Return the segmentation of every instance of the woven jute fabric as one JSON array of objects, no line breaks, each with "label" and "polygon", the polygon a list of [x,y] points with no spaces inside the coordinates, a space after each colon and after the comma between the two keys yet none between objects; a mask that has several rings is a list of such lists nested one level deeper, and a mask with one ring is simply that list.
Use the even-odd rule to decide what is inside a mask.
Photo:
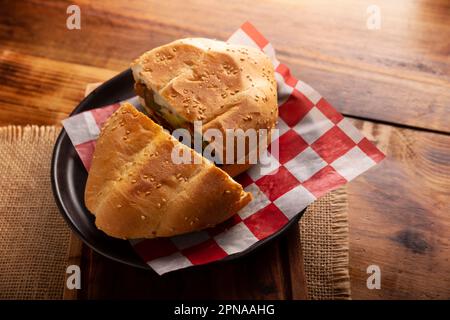
[{"label": "woven jute fabric", "polygon": [[[23,127],[10,126],[0,128],[0,292],[0,299],[58,299],[66,297],[64,291],[66,266],[76,262],[69,260],[80,255],[76,251],[81,251],[81,246],[70,246],[70,231],[58,211],[52,195],[50,179],[50,169],[51,155],[55,140],[60,129],[56,127],[43,127],[31,126]],[[310,206],[300,222],[300,239],[303,250],[308,297],[312,299],[345,299],[350,297],[350,285],[348,273],[348,231],[345,189],[342,188],[323,197]]]},{"label": "woven jute fabric", "polygon": [[43,127],[31,126],[23,127],[10,126],[0,128],[0,285],[0,299],[58,299],[62,298],[65,280],[65,272],[70,233],[69,229],[58,211],[51,191],[50,172],[50,166],[52,149],[59,130],[54,127]]},{"label": "woven jute fabric", "polygon": [[347,207],[347,199],[345,187],[341,188],[329,193],[310,205],[300,221],[300,239],[303,251],[305,274],[308,298],[311,299],[350,299],[349,257]]}]

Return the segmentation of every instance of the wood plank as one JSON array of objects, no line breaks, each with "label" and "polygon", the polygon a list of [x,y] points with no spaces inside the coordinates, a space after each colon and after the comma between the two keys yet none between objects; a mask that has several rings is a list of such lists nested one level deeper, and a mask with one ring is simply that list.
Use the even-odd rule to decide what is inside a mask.
[{"label": "wood plank", "polygon": [[13,124],[23,125],[28,124],[57,124],[68,115],[83,98],[83,94],[86,84],[92,82],[104,81],[114,76],[116,72],[100,68],[55,61],[47,59],[23,54],[8,50],[0,52],[0,125]]},{"label": "wood plank", "polygon": [[366,10],[371,1],[345,0],[336,5],[334,1],[267,1],[258,5],[236,0],[225,3],[218,1],[209,1],[207,5],[199,0],[189,1],[124,1],[94,2],[84,0],[78,2],[82,11],[82,30],[69,31],[65,28],[66,8],[68,3],[32,1],[23,2],[3,1],[1,10],[9,14],[0,16],[0,49],[9,48],[23,53],[118,71],[126,68],[131,60],[146,50],[181,37],[192,36],[203,36],[224,39],[245,20],[250,20],[271,40],[278,51],[280,60],[291,66],[293,73],[317,89],[341,111],[353,115],[446,132],[450,132],[447,119],[450,108],[450,60],[449,56],[450,36],[449,3],[445,0],[423,1],[397,1],[381,0],[377,2],[381,10],[382,23],[380,31],[368,30],[366,26]]},{"label": "wood plank", "polygon": [[[450,136],[399,128],[355,120],[356,125],[383,150],[387,153],[387,157],[380,165],[348,184],[350,244],[350,270],[352,289],[352,298],[358,299],[450,299],[449,261],[450,257]],[[373,264],[381,267],[381,290],[370,290],[366,288],[367,267]]]},{"label": "wood plank", "polygon": [[137,269],[112,261],[97,254],[88,248],[83,255],[83,259],[86,266],[83,270],[89,270],[83,273],[85,286],[81,293],[81,299],[109,299],[113,298],[130,299],[136,298],[143,299],[181,299],[185,300],[200,299],[285,299],[291,296],[289,288],[286,284],[284,271],[281,263],[282,255],[279,241],[275,241],[239,260],[208,265],[176,271],[160,276],[151,271]]},{"label": "wood plank", "polygon": [[[67,257],[67,266],[71,265],[75,265],[80,266],[82,257],[83,242],[81,240],[73,231],[70,236],[70,240]],[[67,273],[65,278],[66,282],[64,285],[63,297],[61,297],[65,300],[75,300],[80,298],[80,291],[75,289],[68,289],[66,284],[68,275]]]},{"label": "wood plank", "polygon": [[284,247],[287,252],[287,258],[285,262],[286,266],[286,274],[290,277],[288,282],[290,285],[291,298],[294,300],[304,300],[308,299],[307,285],[306,281],[303,251],[300,239],[300,228],[296,227],[291,229],[287,231],[287,235],[283,238],[284,244],[283,242]]}]

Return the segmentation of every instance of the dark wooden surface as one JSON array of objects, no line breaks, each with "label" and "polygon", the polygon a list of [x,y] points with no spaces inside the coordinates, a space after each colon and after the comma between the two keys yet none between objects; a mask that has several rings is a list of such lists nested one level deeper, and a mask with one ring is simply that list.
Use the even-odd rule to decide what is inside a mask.
[{"label": "dark wooden surface", "polygon": [[[402,128],[358,120],[354,123],[387,154],[387,158],[376,168],[357,178],[348,185],[350,244],[350,270],[353,298],[412,299],[450,299],[450,136],[446,135]],[[368,290],[366,286],[367,275],[366,270],[369,265],[377,265],[381,268],[382,290]]]},{"label": "dark wooden surface", "polygon": [[[297,264],[303,257],[296,257],[292,262],[294,249],[298,240],[298,228],[293,228],[281,238],[236,261],[222,262],[194,268],[190,268],[161,276],[153,272],[134,268],[110,260],[83,246],[83,251],[81,257],[81,269],[88,275],[83,277],[82,290],[76,291],[66,289],[65,298],[94,299],[180,299],[184,300],[207,299],[305,299],[306,295],[302,265]],[[301,254],[301,250],[296,250],[295,254]],[[293,245],[293,249],[285,250]]]},{"label": "dark wooden surface", "polygon": [[[388,156],[384,162],[349,184],[350,268],[353,295],[355,299],[382,298],[450,298],[450,242],[450,125],[450,3],[446,0],[412,1],[375,1],[381,10],[381,30],[368,30],[366,26],[366,9],[373,1],[346,0],[340,1],[236,1],[85,1],[75,1],[81,8],[82,21],[81,30],[70,31],[65,28],[67,1],[0,1],[0,124],[54,124],[65,118],[82,97],[87,83],[104,81],[128,66],[130,61],[144,51],[181,37],[198,36],[225,39],[244,21],[250,20],[267,36],[277,49],[279,59],[290,66],[295,75],[318,90],[338,109],[351,118]],[[155,285],[144,294],[150,297],[159,291],[162,298],[168,293],[164,289],[167,283],[179,288],[178,297],[189,297],[189,287],[200,288],[190,297],[245,298],[304,298],[298,267],[301,257],[295,256],[293,246],[298,245],[298,236],[290,234],[242,261],[208,267],[204,270],[186,270],[186,276],[175,274],[160,278],[110,262],[86,250],[84,256],[86,266],[106,265],[103,269],[91,267],[89,275],[100,286],[90,286],[84,297],[123,296],[123,288],[133,288],[134,282],[151,281]],[[368,290],[366,286],[366,267],[372,264],[380,265],[382,273],[382,290]],[[117,277],[118,271],[131,274],[125,281]]]}]

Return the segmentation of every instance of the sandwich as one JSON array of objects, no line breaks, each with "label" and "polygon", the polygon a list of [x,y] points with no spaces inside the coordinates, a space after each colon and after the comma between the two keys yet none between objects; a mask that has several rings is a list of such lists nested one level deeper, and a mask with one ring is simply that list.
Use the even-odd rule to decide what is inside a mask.
[{"label": "sandwich", "polygon": [[[228,219],[251,201],[251,194],[244,191],[241,185],[236,182],[225,172],[208,160],[175,139],[160,126],[126,102],[110,117],[102,128],[95,149],[85,191],[85,203],[90,212],[94,214],[96,226],[111,236],[124,239],[167,237],[204,229],[218,224]],[[191,155],[194,161],[187,163],[175,164],[172,160],[172,153],[175,147]]]},{"label": "sandwich", "polygon": [[[172,42],[145,53],[132,63],[131,67],[135,81],[135,89],[147,114],[169,131],[181,128],[187,129],[194,135],[194,121],[202,121],[202,134],[209,129],[218,129],[226,136],[226,129],[234,130],[239,129],[245,131],[266,129],[268,133],[264,145],[259,141],[255,147],[246,142],[244,159],[238,159],[236,153],[231,164],[222,160],[217,164],[232,177],[248,169],[251,164],[247,156],[251,150],[269,144],[270,138],[270,130],[275,127],[278,114],[277,101],[277,90],[273,67],[269,58],[261,51],[251,47],[230,44],[225,42],[201,38],[189,38]],[[206,146],[213,141],[205,139],[202,144]],[[224,151],[229,141],[223,144]],[[262,151],[257,149],[258,154]]]}]

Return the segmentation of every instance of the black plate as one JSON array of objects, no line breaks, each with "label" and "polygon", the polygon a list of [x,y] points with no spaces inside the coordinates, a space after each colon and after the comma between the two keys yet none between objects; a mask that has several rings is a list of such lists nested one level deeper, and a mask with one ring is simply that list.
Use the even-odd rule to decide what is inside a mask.
[{"label": "black plate", "polygon": [[[51,168],[52,187],[54,196],[61,213],[69,225],[87,245],[97,252],[111,259],[133,266],[141,268],[149,268],[134,251],[128,241],[112,238],[96,228],[93,217],[84,206],[84,193],[87,173],[66,132],[62,129],[54,147]],[[72,115],[95,108],[111,104],[130,98],[134,96],[132,74],[130,68],[106,82],[91,93],[73,110]],[[302,211],[275,234],[263,240],[256,243],[245,251],[227,257],[220,261],[236,259],[248,253],[279,236],[298,221],[304,211]]]}]

